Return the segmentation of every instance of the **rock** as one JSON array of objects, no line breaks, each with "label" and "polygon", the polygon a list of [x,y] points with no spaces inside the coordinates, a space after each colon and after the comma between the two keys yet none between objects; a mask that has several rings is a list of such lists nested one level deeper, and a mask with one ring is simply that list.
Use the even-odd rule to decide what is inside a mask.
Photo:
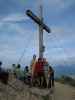
[{"label": "rock", "polygon": [[[14,78],[15,77],[11,78],[10,76],[9,80],[8,85],[3,85],[5,84],[0,83],[0,100],[51,100],[49,98],[50,92],[48,89],[41,89],[33,87],[30,88],[30,87],[26,85],[22,82],[21,81]],[[48,99],[46,99],[47,97]]]}]

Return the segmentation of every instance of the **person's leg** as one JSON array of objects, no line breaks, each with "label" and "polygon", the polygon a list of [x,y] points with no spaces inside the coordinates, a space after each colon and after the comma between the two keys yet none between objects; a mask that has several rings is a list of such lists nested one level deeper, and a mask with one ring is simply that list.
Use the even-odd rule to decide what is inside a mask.
[{"label": "person's leg", "polygon": [[51,76],[48,80],[48,88],[51,88]]},{"label": "person's leg", "polygon": [[36,86],[38,84],[39,78],[38,73],[37,73],[33,76],[32,81],[33,86]]},{"label": "person's leg", "polygon": [[38,73],[38,82],[40,88],[41,86],[41,75],[42,74]]},{"label": "person's leg", "polygon": [[54,88],[54,75],[52,75],[52,85]]},{"label": "person's leg", "polygon": [[44,72],[42,78],[43,76],[43,82],[42,83],[44,84],[42,84],[45,89],[47,86],[46,77],[45,79],[45,75]]},{"label": "person's leg", "polygon": [[42,74],[41,73],[37,73],[37,82],[39,87],[41,87],[42,83]]},{"label": "person's leg", "polygon": [[35,78],[36,80],[35,74],[33,77],[32,75],[32,79],[31,82],[32,86],[35,86]]},{"label": "person's leg", "polygon": [[31,86],[33,86],[34,75],[33,77],[31,74]]}]

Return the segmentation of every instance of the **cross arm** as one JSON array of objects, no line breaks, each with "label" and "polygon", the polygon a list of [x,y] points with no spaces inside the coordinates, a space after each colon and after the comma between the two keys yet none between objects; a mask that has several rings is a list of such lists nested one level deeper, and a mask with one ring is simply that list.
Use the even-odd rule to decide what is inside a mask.
[{"label": "cross arm", "polygon": [[51,32],[51,31],[48,26],[44,24],[45,23],[41,21],[40,18],[35,15],[31,10],[27,10],[26,13],[27,17],[28,16],[35,22],[39,25],[43,27],[43,29],[49,33]]}]

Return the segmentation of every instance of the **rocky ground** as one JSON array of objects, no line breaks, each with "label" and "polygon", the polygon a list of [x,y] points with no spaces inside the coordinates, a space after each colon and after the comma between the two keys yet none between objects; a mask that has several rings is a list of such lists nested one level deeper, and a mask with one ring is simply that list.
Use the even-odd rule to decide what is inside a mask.
[{"label": "rocky ground", "polygon": [[7,86],[3,84],[0,82],[0,100],[75,100],[75,88],[71,87],[71,86],[58,83],[55,83],[55,88],[53,90],[55,91],[51,92],[53,91],[48,89],[40,89],[32,87],[32,88],[29,87],[20,81],[15,79],[11,80],[13,81],[9,81],[9,85],[7,85]]}]

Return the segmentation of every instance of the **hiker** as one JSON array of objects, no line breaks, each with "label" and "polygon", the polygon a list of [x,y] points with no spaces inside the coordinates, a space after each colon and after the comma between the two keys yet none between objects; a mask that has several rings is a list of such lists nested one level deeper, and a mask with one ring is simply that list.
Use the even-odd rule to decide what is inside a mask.
[{"label": "hiker", "polygon": [[2,62],[0,60],[0,72],[2,70],[1,65],[2,67]]},{"label": "hiker", "polygon": [[30,65],[30,70],[33,77],[35,67],[36,61],[36,55],[34,53],[33,58]]},{"label": "hiker", "polygon": [[31,82],[32,80],[32,84],[33,86],[34,76],[34,72],[36,61],[36,55],[34,53],[33,57],[32,61],[31,61],[29,73],[31,74],[32,79]]},{"label": "hiker", "polygon": [[47,58],[43,58],[44,66],[45,68],[43,69],[48,70],[49,64],[47,60],[45,59]]},{"label": "hiker", "polygon": [[47,73],[49,66],[49,64],[47,60],[45,59],[47,58],[43,58],[44,68],[45,76],[47,79]]},{"label": "hiker", "polygon": [[8,84],[9,74],[8,72],[1,67],[2,66],[2,62],[0,60],[0,80],[3,84],[7,85]]},{"label": "hiker", "polygon": [[14,64],[12,64],[12,72],[15,77],[16,75],[16,71],[15,73],[16,65]]},{"label": "hiker", "polygon": [[25,78],[27,78],[29,71],[28,66],[25,66],[24,71]]},{"label": "hiker", "polygon": [[46,87],[46,83],[44,71],[44,67],[43,63],[44,65],[43,60],[42,58],[38,58],[38,60],[35,65],[34,74],[34,76],[37,80],[38,78],[39,84],[39,86],[42,87]]},{"label": "hiker", "polygon": [[21,65],[19,64],[18,64],[15,69],[15,74],[17,79],[24,81],[24,73],[21,69]]},{"label": "hiker", "polygon": [[48,74],[48,88],[54,87],[54,71],[52,67],[50,66],[49,65]]},{"label": "hiker", "polygon": [[25,83],[30,85],[31,83],[31,74],[30,76],[28,66],[25,66],[24,73],[24,81]]}]

